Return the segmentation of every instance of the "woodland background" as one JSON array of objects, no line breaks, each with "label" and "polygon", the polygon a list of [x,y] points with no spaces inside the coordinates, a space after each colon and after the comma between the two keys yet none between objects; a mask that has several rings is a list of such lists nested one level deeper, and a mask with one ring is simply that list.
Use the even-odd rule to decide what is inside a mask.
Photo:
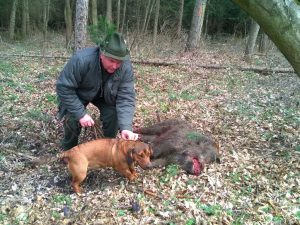
[{"label": "woodland background", "polygon": [[[191,1],[143,0],[92,0],[88,1],[56,0],[0,0],[0,199],[0,224],[201,224],[298,224],[300,220],[299,169],[300,135],[300,81],[290,64],[259,26],[233,2],[228,0]],[[175,165],[160,169],[143,171],[139,169],[140,176],[136,182],[130,183],[111,169],[92,171],[82,186],[86,194],[79,198],[70,190],[70,177],[64,166],[58,162],[37,167],[32,162],[44,155],[55,156],[60,150],[60,142],[63,131],[61,122],[57,118],[57,103],[54,83],[65,63],[76,49],[101,42],[105,35],[114,30],[119,30],[124,34],[131,52],[136,80],[137,104],[134,126],[144,126],[157,122],[157,111],[161,119],[180,118],[188,121],[200,132],[217,140],[221,147],[221,164],[208,165],[199,177],[188,175]],[[89,10],[85,15],[88,20],[87,27],[76,27],[76,3],[85,7],[89,4]],[[82,131],[81,142],[95,138],[93,129]],[[289,2],[300,3],[287,0],[282,3],[284,11],[292,12]],[[280,5],[282,1],[271,0],[269,6]],[[92,116],[97,117],[96,109],[89,106]],[[292,53],[297,53],[297,45],[293,45]],[[290,17],[292,22],[297,25],[296,17]],[[79,30],[85,36],[76,36]],[[291,44],[298,36],[292,37]]]}]

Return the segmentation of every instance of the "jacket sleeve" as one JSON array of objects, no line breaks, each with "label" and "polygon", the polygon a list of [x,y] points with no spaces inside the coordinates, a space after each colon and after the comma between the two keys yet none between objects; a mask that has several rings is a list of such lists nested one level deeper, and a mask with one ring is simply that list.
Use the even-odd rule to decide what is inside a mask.
[{"label": "jacket sleeve", "polygon": [[83,117],[87,113],[83,104],[80,100],[75,90],[79,87],[82,78],[81,75],[81,68],[83,68],[83,63],[78,56],[74,55],[68,62],[65,66],[60,75],[57,81],[56,88],[57,93],[59,101],[61,105],[59,106],[64,110],[66,110],[74,116],[78,120]]},{"label": "jacket sleeve", "polygon": [[135,110],[135,99],[134,78],[132,66],[132,65],[130,61],[128,61],[124,67],[123,70],[125,74],[124,75],[119,86],[119,87],[116,100],[116,107],[119,126],[120,130],[128,130],[132,131],[132,126],[133,118]]}]

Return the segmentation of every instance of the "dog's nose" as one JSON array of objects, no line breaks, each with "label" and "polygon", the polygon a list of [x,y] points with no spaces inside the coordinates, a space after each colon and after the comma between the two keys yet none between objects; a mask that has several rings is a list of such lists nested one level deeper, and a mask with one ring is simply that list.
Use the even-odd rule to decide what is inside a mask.
[{"label": "dog's nose", "polygon": [[150,163],[146,165],[146,169],[148,169],[152,168],[152,163],[150,161]]}]

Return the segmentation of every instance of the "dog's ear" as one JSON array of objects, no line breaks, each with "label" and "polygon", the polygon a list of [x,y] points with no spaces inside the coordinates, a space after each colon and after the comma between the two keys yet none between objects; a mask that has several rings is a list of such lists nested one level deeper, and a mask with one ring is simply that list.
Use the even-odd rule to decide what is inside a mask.
[{"label": "dog's ear", "polygon": [[135,149],[133,147],[131,150],[130,148],[127,152],[126,157],[127,164],[130,165],[134,162],[133,158],[133,154]]}]

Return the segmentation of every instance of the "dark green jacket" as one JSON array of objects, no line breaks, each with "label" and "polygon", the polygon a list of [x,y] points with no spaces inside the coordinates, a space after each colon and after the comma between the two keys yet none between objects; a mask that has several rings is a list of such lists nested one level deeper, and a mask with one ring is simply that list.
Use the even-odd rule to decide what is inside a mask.
[{"label": "dark green jacket", "polygon": [[117,116],[120,130],[132,130],[132,124],[135,108],[135,96],[133,71],[131,62],[128,60],[123,61],[122,65],[112,75],[111,73],[103,88],[101,66],[99,59],[100,50],[97,46],[92,48],[86,48],[75,53],[65,66],[60,75],[57,81],[56,88],[57,93],[60,104],[59,107],[59,114],[61,119],[69,111],[78,120],[83,117],[86,113],[85,105],[92,101],[100,89],[103,90],[101,94],[107,104],[116,106]]}]

